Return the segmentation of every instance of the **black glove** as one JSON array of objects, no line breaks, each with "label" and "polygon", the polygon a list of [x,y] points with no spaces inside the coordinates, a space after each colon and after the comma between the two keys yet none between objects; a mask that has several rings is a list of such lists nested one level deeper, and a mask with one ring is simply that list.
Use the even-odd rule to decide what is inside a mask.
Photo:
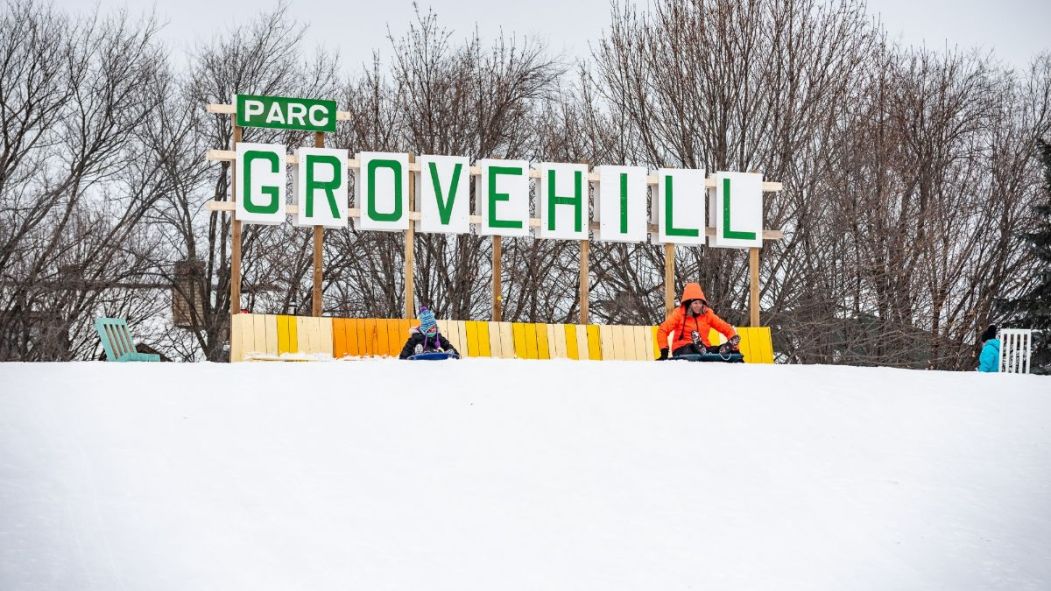
[{"label": "black glove", "polygon": [[668,356],[668,350],[667,348],[663,348],[658,351],[660,351],[660,355],[657,359],[657,361],[667,360]]}]

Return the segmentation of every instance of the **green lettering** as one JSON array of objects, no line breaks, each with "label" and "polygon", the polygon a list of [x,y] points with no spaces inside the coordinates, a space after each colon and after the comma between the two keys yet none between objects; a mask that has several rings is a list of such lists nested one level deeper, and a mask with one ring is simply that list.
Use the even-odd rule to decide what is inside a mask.
[{"label": "green lettering", "polygon": [[496,218],[495,207],[497,201],[508,201],[511,197],[506,193],[498,193],[496,190],[496,177],[499,175],[522,175],[523,171],[522,167],[513,167],[491,166],[488,169],[488,214],[489,218],[488,223],[491,228],[499,228],[522,229],[522,221],[501,220]]},{"label": "green lettering", "polygon": [[673,221],[673,209],[672,205],[673,199],[673,177],[670,175],[665,175],[665,196],[666,220],[665,235],[670,236],[699,237],[699,229],[681,228],[675,228]]},{"label": "green lettering", "polygon": [[447,225],[451,217],[452,208],[455,200],[458,183],[463,166],[459,163],[455,164],[453,173],[449,189],[447,193],[447,199],[443,199],[437,170],[437,166],[435,162],[430,162],[429,170],[434,188],[441,221],[442,225]]},{"label": "green lettering", "polygon": [[548,170],[548,189],[547,193],[548,199],[548,231],[555,231],[555,205],[573,205],[575,210],[574,215],[574,232],[580,232],[582,228],[582,175],[581,171],[574,171],[574,195],[571,197],[560,196],[556,195],[555,182],[555,170]]},{"label": "green lettering", "polygon": [[621,208],[620,213],[620,232],[625,235],[628,231],[628,173],[621,173],[620,178],[620,204]]},{"label": "green lettering", "polygon": [[[339,208],[335,195],[335,190],[341,185],[344,166],[340,158],[332,155],[308,155],[305,162],[306,170],[305,188],[306,212],[306,217],[310,218],[314,216],[314,190],[319,189],[325,192],[327,201],[333,218],[341,218]],[[316,164],[327,164],[333,168],[333,177],[331,181],[316,181],[315,176],[315,168]]]},{"label": "green lettering", "polygon": [[[376,159],[370,161],[367,167],[368,183],[368,192],[367,197],[369,218],[375,221],[386,222],[395,222],[400,220],[402,216],[402,164],[397,160],[388,160]],[[394,172],[395,202],[393,213],[381,213],[376,210],[375,189],[375,182],[376,170],[381,167],[390,169]]]},{"label": "green lettering", "polygon": [[729,178],[723,178],[723,212],[724,216],[723,225],[723,237],[729,239],[753,240],[757,237],[755,232],[735,231],[731,229],[731,206],[730,191],[731,183]]},{"label": "green lettering", "polygon": [[255,214],[272,214],[277,213],[279,206],[279,186],[259,186],[259,192],[270,197],[270,201],[264,205],[257,204],[253,199],[253,186],[251,181],[252,165],[253,160],[265,160],[270,163],[272,172],[280,172],[280,158],[274,152],[250,150],[244,153],[243,164],[243,184],[245,193],[242,197],[244,204],[245,211]]}]

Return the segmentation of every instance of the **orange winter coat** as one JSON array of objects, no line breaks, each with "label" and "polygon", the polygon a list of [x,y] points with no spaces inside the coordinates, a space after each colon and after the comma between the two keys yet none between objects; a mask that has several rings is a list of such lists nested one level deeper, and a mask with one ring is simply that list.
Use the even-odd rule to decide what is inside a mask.
[{"label": "orange winter coat", "polygon": [[689,314],[688,309],[691,301],[697,299],[703,300],[707,304],[703,291],[698,283],[690,283],[685,286],[679,307],[675,309],[666,321],[659,325],[657,332],[658,348],[662,349],[668,346],[668,334],[674,334],[670,352],[686,345],[692,344],[692,333],[697,330],[701,341],[706,347],[711,346],[708,336],[712,328],[725,335],[728,339],[736,334],[733,326],[721,319],[709,308],[701,315],[696,317]]}]

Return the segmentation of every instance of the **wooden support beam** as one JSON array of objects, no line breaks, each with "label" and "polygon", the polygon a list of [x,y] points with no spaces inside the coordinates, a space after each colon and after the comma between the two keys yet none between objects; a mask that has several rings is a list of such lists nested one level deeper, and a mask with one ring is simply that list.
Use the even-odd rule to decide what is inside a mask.
[{"label": "wooden support beam", "polygon": [[[231,229],[232,235],[230,281],[230,311],[232,315],[239,314],[241,309],[240,298],[241,274],[242,222],[234,218],[231,222]],[[236,160],[230,163],[230,203],[236,211],[236,177],[237,173]],[[232,147],[236,149],[236,144],[241,141],[242,130],[237,124],[233,125]]]},{"label": "wooden support beam", "polygon": [[[414,289],[414,222],[410,219],[404,238],[404,261],[405,319],[415,318]],[[408,198],[408,210],[412,213],[415,209],[415,174],[409,173]],[[408,155],[410,167],[414,164],[415,159],[413,154]]]},{"label": "wooden support beam", "polygon": [[670,315],[674,308],[675,292],[675,244],[664,244],[664,275],[665,309],[665,316]]},{"label": "wooden support beam", "polygon": [[[323,238],[324,228],[321,226],[313,226],[313,275],[312,298],[312,316],[317,317],[322,316],[323,312],[322,290],[323,282]],[[324,148],[324,132],[315,132],[314,143],[315,148]]]},{"label": "wooden support beam", "polygon": [[492,320],[497,322],[502,321],[501,265],[502,251],[502,237],[497,235],[492,237],[492,316]]},{"label": "wooden support beam", "polygon": [[579,324],[584,325],[588,325],[589,309],[589,294],[590,290],[589,285],[589,240],[582,240],[580,243],[580,264],[579,287],[580,312],[579,317]]},{"label": "wooden support beam", "polygon": [[749,264],[750,280],[749,284],[750,292],[750,326],[755,327],[760,326],[760,299],[759,270],[759,260],[760,248],[749,248]]}]

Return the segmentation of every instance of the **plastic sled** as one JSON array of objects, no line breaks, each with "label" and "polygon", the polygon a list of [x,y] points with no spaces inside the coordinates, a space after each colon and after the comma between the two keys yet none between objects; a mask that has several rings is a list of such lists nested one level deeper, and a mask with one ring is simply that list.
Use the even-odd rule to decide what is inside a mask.
[{"label": "plastic sled", "polygon": [[457,358],[455,354],[446,352],[425,352],[410,356],[406,359],[413,360],[438,360],[455,359]]},{"label": "plastic sled", "polygon": [[722,355],[718,353],[707,353],[703,354],[685,354],[669,357],[668,360],[673,360],[697,362],[713,362],[736,363],[743,363],[744,359],[743,355],[739,353],[731,353],[726,355]]}]

